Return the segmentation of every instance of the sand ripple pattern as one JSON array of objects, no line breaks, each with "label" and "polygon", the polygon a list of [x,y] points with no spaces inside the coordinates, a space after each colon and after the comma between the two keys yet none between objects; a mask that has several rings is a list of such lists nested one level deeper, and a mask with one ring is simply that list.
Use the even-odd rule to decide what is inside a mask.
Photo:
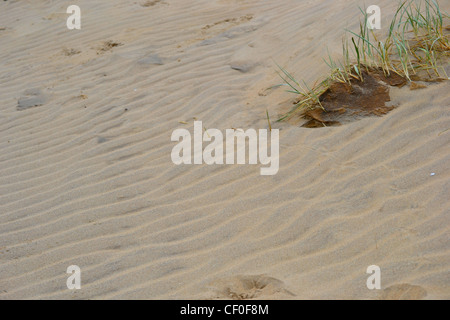
[{"label": "sand ripple pattern", "polygon": [[[61,299],[262,298],[450,298],[449,250],[450,120],[448,83],[437,84],[421,90],[395,89],[391,98],[399,107],[382,118],[366,119],[345,126],[312,130],[284,124],[275,125],[280,131],[280,172],[272,177],[259,176],[259,166],[174,166],[170,159],[172,130],[182,127],[192,129],[194,116],[210,128],[267,128],[266,108],[274,120],[291,97],[281,89],[263,90],[280,82],[273,59],[300,78],[313,82],[328,70],[322,60],[328,46],[333,54],[338,54],[344,27],[357,28],[359,11],[354,2],[342,1],[171,0],[157,1],[77,1],[82,10],[82,31],[70,31],[65,28],[65,1],[1,1],[0,12],[0,299]],[[373,264],[381,266],[383,293],[366,289],[366,268]],[[67,267],[74,264],[82,268],[82,290],[71,291],[66,288]],[[18,111],[17,103],[29,89],[39,93],[42,104]],[[379,1],[386,16],[395,3]],[[450,12],[450,3],[442,8]]]}]

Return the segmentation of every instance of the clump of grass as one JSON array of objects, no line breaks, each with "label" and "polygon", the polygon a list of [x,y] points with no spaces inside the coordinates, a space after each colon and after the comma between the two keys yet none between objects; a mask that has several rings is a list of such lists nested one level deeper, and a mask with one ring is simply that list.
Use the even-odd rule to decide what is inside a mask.
[{"label": "clump of grass", "polygon": [[289,87],[288,92],[296,94],[300,96],[299,100],[295,104],[293,108],[287,113],[276,121],[281,121],[286,119],[299,110],[303,110],[309,108],[313,109],[318,106],[324,109],[320,101],[320,97],[328,88],[328,79],[326,79],[319,84],[315,83],[311,88],[303,81],[304,87],[286,70],[277,64],[278,68],[284,73],[278,75],[284,80],[285,84]]},{"label": "clump of grass", "polygon": [[[338,61],[332,59],[330,53],[325,63],[330,67],[330,73],[328,77],[310,87],[303,81],[303,86],[286,70],[278,66],[282,73],[278,73],[289,88],[289,92],[300,95],[299,100],[290,111],[277,120],[283,121],[299,111],[305,112],[317,108],[323,108],[319,98],[333,83],[338,82],[351,86],[353,80],[364,82],[364,74],[363,69],[368,73],[375,70],[382,70],[385,77],[390,77],[394,73],[410,81],[412,76],[422,77],[426,76],[430,79],[449,79],[444,69],[439,63],[440,59],[450,55],[450,43],[448,34],[444,34],[444,20],[450,17],[442,12],[437,1],[433,0],[416,1],[412,0],[406,0],[400,3],[389,26],[388,34],[384,40],[379,39],[373,30],[368,26],[368,15],[364,9],[360,8],[364,18],[357,33],[350,30],[342,42],[342,59]],[[348,35],[352,37],[349,45]]]}]

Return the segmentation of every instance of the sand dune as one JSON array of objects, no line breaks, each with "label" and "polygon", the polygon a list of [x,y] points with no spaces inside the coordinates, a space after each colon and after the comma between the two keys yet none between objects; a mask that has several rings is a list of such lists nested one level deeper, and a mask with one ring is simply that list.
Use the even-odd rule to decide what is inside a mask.
[{"label": "sand dune", "polygon": [[[266,109],[274,120],[291,105],[293,97],[282,88],[266,89],[281,82],[275,62],[310,84],[328,72],[322,56],[339,54],[344,28],[357,29],[362,1],[262,1],[252,0],[76,1],[82,10],[82,30],[66,29],[66,1],[13,1],[0,2],[0,299],[325,299],[446,299],[450,298],[448,192],[450,185],[450,139],[449,82],[429,84],[423,89],[411,91],[408,87],[391,89],[391,104],[398,107],[383,117],[368,118],[338,127],[309,129],[286,123],[271,123],[280,130],[280,170],[275,176],[260,176],[258,165],[174,165],[171,160],[171,134],[177,127],[192,130],[194,118],[201,120],[207,128],[267,128]],[[82,269],[82,290],[68,290],[66,268],[74,264]],[[367,290],[367,266],[378,265],[382,271],[382,290]],[[397,3],[378,0],[386,25]],[[444,10],[450,12],[450,2],[440,1]]]}]

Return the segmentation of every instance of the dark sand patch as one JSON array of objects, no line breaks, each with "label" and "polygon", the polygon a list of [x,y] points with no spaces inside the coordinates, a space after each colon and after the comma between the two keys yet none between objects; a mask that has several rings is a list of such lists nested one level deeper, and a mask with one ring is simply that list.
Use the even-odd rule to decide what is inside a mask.
[{"label": "dark sand patch", "polygon": [[81,51],[76,49],[70,48],[64,48],[63,50],[63,54],[66,56],[71,56],[76,55],[81,53]]},{"label": "dark sand patch", "polygon": [[161,0],[149,0],[151,1],[146,1],[142,4],[140,5],[143,7],[150,7],[155,5],[163,1]]},{"label": "dark sand patch", "polygon": [[336,126],[357,120],[363,117],[372,116],[381,116],[394,109],[394,106],[387,106],[386,103],[390,101],[389,86],[403,86],[406,82],[403,78],[394,76],[387,78],[380,72],[369,73],[365,72],[363,74],[364,81],[353,79],[350,84],[337,82],[332,84],[320,97],[320,101],[323,107],[305,113],[304,118],[308,120],[302,127],[315,128],[329,126]]},{"label": "dark sand patch", "polygon": [[105,41],[98,49],[97,54],[101,54],[109,51],[116,47],[122,46],[124,44],[110,40],[107,41]]}]

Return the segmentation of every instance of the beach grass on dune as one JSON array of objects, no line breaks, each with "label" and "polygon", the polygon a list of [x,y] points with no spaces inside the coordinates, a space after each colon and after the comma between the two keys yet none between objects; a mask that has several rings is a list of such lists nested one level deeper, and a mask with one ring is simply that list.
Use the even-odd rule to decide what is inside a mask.
[{"label": "beach grass on dune", "polygon": [[381,70],[385,77],[390,77],[394,73],[410,82],[412,77],[432,80],[449,78],[444,69],[439,62],[450,55],[450,46],[449,35],[445,33],[444,21],[450,17],[442,11],[437,1],[433,0],[405,0],[399,4],[390,24],[387,34],[382,40],[368,24],[368,15],[364,9],[360,8],[364,18],[360,23],[359,32],[348,30],[342,41],[342,57],[338,60],[333,59],[330,54],[324,60],[330,69],[329,76],[309,87],[303,80],[301,85],[288,71],[277,64],[280,70],[279,75],[284,81],[283,85],[288,87],[287,91],[300,96],[290,111],[280,117],[277,121],[282,121],[291,117],[292,115],[323,107],[319,97],[334,83],[338,82],[352,85],[352,81],[364,81],[364,70],[366,74],[376,70]]}]

